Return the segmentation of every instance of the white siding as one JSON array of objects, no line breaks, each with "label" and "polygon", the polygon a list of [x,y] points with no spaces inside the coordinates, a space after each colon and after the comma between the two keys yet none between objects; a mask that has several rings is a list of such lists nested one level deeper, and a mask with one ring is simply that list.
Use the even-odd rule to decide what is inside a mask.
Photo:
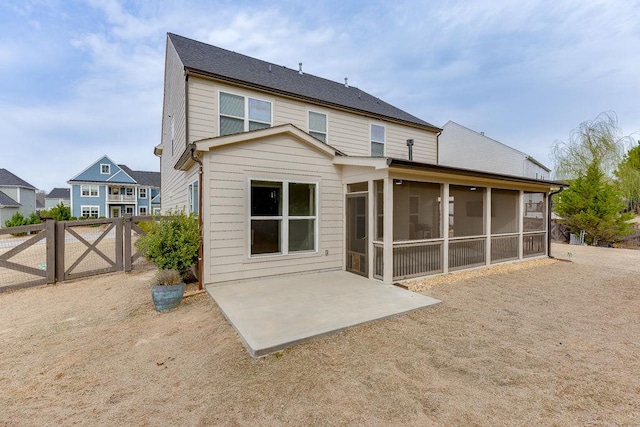
[{"label": "white siding", "polygon": [[407,159],[409,154],[406,145],[406,139],[414,139],[415,143],[413,153],[415,161],[436,164],[436,133],[390,122],[379,120],[353,113],[329,108],[288,98],[275,96],[252,90],[224,84],[200,78],[190,77],[189,84],[189,136],[190,142],[212,137],[218,136],[218,92],[224,91],[243,96],[252,96],[272,103],[273,126],[291,124],[308,133],[308,111],[310,110],[327,114],[327,143],[350,156],[370,156],[370,127],[372,123],[385,125],[386,131],[387,154],[391,157]]},{"label": "white siding", "polygon": [[530,161],[527,155],[515,149],[458,124],[450,121],[443,126],[443,131],[439,138],[439,163],[442,165],[496,173],[542,179],[548,179],[549,175],[547,171]]},{"label": "white siding", "polygon": [[[183,152],[186,146],[185,135],[185,99],[183,66],[176,53],[171,43],[168,43],[166,55],[163,110],[162,131],[162,143],[163,151],[160,162],[161,174],[161,208],[164,213],[170,209],[181,209],[187,205],[187,187],[188,178],[185,173],[174,169],[175,164]],[[172,120],[174,140],[172,144]]]},{"label": "white siding", "polygon": [[[206,283],[216,283],[284,274],[342,268],[343,246],[343,199],[340,172],[328,156],[313,149],[304,143],[287,136],[278,136],[256,141],[231,145],[206,153],[204,160],[205,170],[203,215],[205,224],[204,249],[205,266],[204,279]],[[249,258],[249,179],[282,180],[316,182],[318,186],[318,247],[315,253],[268,256]]]}]

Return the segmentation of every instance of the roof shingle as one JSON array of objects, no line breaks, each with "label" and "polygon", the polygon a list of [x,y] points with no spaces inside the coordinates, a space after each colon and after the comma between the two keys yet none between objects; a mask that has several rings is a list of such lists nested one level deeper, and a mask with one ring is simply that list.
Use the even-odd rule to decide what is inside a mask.
[{"label": "roof shingle", "polygon": [[0,186],[13,186],[29,188],[35,190],[36,188],[27,182],[17,176],[6,169],[0,167]]},{"label": "roof shingle", "polygon": [[19,207],[22,205],[21,204],[17,202],[7,195],[1,191],[0,192],[0,207]]},{"label": "roof shingle", "polygon": [[185,68],[229,81],[236,82],[269,91],[286,94],[313,101],[344,107],[371,115],[389,118],[436,130],[439,128],[381,100],[355,87],[321,78],[307,73],[300,74],[298,71],[223,49],[168,32],[168,36]]}]

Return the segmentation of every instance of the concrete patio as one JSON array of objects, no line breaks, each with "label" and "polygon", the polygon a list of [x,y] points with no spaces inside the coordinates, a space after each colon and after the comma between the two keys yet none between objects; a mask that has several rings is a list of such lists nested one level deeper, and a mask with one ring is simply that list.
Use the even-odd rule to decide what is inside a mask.
[{"label": "concrete patio", "polygon": [[429,297],[343,271],[333,271],[262,279],[225,285],[210,285],[206,289],[236,330],[251,355],[257,357],[276,352],[309,339],[339,331],[348,327],[409,312],[436,304],[441,301]]}]

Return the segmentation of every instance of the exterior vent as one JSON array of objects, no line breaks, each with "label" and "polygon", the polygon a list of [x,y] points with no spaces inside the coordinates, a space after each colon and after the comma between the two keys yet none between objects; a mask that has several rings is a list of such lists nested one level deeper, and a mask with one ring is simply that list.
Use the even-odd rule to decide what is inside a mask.
[{"label": "exterior vent", "polygon": [[299,64],[299,74],[302,75],[303,75],[302,65],[303,65],[301,61]]},{"label": "exterior vent", "polygon": [[348,81],[348,77],[345,77],[344,82],[345,80],[344,86],[348,88],[349,86]]}]

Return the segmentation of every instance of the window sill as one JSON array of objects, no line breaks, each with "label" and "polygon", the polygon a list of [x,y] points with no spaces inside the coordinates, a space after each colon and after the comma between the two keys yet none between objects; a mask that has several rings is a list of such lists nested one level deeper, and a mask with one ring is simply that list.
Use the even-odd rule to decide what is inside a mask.
[{"label": "window sill", "polygon": [[316,256],[320,256],[320,251],[317,250],[313,251],[303,251],[285,254],[281,253],[267,254],[255,255],[251,255],[246,259],[245,263],[252,263],[268,261],[275,260],[285,260],[293,259],[291,260],[299,259],[308,258]]}]

